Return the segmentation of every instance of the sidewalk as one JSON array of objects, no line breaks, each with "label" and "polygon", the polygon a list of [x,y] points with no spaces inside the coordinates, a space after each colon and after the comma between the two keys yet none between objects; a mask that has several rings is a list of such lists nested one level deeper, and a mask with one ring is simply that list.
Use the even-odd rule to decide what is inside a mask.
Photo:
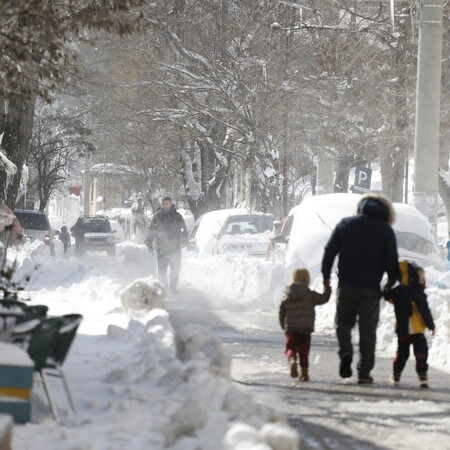
[{"label": "sidewalk", "polygon": [[[234,304],[223,303],[219,305],[204,293],[184,291],[181,298],[169,300],[167,305],[174,324],[199,323],[210,325],[232,357],[232,376],[236,384],[251,395],[261,405],[272,409],[288,418],[292,426],[297,429],[302,438],[301,449],[346,449],[369,450],[376,449],[409,450],[431,448],[450,450],[450,375],[430,368],[429,375],[430,389],[420,389],[414,370],[414,358],[410,359],[405,369],[400,387],[395,387],[387,380],[392,368],[392,359],[377,357],[374,372],[375,385],[363,386],[357,384],[355,375],[348,380],[342,380],[338,375],[338,361],[336,340],[334,336],[313,334],[310,361],[311,382],[303,383],[290,378],[287,361],[284,355],[284,337],[277,322],[276,314],[241,310]],[[356,372],[356,357],[352,369]]]}]

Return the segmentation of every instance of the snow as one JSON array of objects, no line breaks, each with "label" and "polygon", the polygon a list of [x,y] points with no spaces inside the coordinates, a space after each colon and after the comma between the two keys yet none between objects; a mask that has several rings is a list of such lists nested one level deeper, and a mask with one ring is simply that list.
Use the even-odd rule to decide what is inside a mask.
[{"label": "snow", "polygon": [[62,226],[66,223],[65,222],[63,218],[64,217],[58,216],[49,215],[48,217],[52,230],[61,230]]},{"label": "snow", "polygon": [[[17,166],[8,158],[4,152],[0,150],[0,163],[5,171],[8,177],[9,177],[16,174],[17,172]],[[2,135],[3,137],[3,132]]]},{"label": "snow", "polygon": [[140,279],[136,279],[122,290],[120,294],[121,303],[125,313],[138,312],[143,310],[144,312],[156,308],[164,308],[165,288],[161,283],[151,277]]},{"label": "snow", "polygon": [[[299,436],[283,419],[258,406],[255,401],[232,382],[230,371],[230,357],[208,324],[188,322],[175,328],[157,283],[148,275],[156,273],[156,262],[143,245],[126,242],[118,245],[116,259],[52,259],[39,245],[27,245],[21,251],[11,252],[21,266],[16,276],[22,278],[31,273],[28,295],[33,304],[47,304],[51,315],[79,313],[84,317],[64,367],[77,405],[77,415],[73,417],[64,401],[63,389],[56,382],[52,382],[57,402],[61,410],[62,424],[58,425],[52,419],[43,391],[37,385],[33,390],[32,423],[14,427],[13,448],[17,450],[44,448],[59,450],[141,448],[182,450],[261,449],[293,450],[299,447]],[[264,260],[237,255],[212,256],[207,254],[184,253],[179,289],[206,293],[210,302],[228,312],[226,318],[236,325],[243,323],[250,334],[262,326],[257,319],[270,318],[269,332],[282,335],[276,320],[283,289],[290,281],[290,267]],[[426,266],[428,300],[436,323],[436,335],[427,334],[430,351],[429,364],[450,374],[450,273],[433,266]],[[392,401],[371,402],[359,400],[348,404],[342,402],[334,406],[336,414],[340,411],[364,412],[375,417],[379,412],[386,421],[432,412],[437,403],[411,401],[411,412],[399,411],[399,402]],[[393,358],[396,347],[393,306],[382,301],[377,338],[377,354]],[[334,335],[335,298],[338,278],[332,275],[333,294],[328,303],[316,309],[316,333]],[[201,222],[209,234],[213,233],[231,212],[227,210],[204,216]],[[344,201],[334,209],[328,209],[322,220],[335,220],[348,205]],[[322,278],[313,276],[310,288],[322,291]],[[245,313],[255,316],[255,323],[247,322]],[[172,305],[184,302],[181,295]],[[322,242],[315,244],[322,251]]]},{"label": "snow", "polygon": [[33,366],[33,362],[26,352],[16,346],[2,342],[0,342],[0,365],[17,366],[22,366],[29,367]]},{"label": "snow", "polygon": [[119,175],[128,174],[132,173],[136,171],[136,169],[129,166],[123,165],[119,165],[111,163],[103,163],[94,165],[90,168],[90,172],[94,174],[115,175]]},{"label": "snow", "polygon": [[[142,302],[137,308],[133,301],[140,297],[137,291],[158,287],[158,283],[149,278],[138,280],[129,284],[125,289],[111,278],[95,275],[96,270],[74,259],[65,260],[42,258],[38,270],[39,276],[33,276],[32,304],[46,303],[52,315],[80,313],[84,316],[73,347],[64,367],[76,400],[77,416],[71,416],[65,407],[63,392],[56,382],[52,384],[58,404],[62,412],[63,422],[60,426],[52,420],[43,392],[38,386],[33,389],[32,423],[15,427],[13,438],[13,449],[18,450],[41,448],[64,450],[84,448],[100,449],[143,448],[160,449],[167,448],[185,450],[218,448],[229,449],[298,449],[298,436],[284,421],[275,421],[271,414],[260,409],[247,394],[241,392],[232,384],[230,374],[230,360],[221,343],[207,325],[187,325],[175,331],[161,301]],[[34,267],[33,250],[22,255],[22,273]],[[141,256],[140,245],[125,243],[121,247],[129,245],[134,253]],[[127,317],[120,305],[127,302],[129,313]],[[140,266],[138,257],[130,271]]]}]

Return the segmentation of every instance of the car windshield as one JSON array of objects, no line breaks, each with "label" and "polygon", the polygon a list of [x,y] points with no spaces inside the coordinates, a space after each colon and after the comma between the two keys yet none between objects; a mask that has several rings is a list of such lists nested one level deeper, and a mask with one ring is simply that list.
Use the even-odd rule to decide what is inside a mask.
[{"label": "car windshield", "polygon": [[34,230],[49,230],[49,224],[47,218],[44,214],[33,213],[29,213],[17,211],[14,212],[20,224],[23,229]]},{"label": "car windshield", "polygon": [[112,232],[110,224],[108,221],[103,220],[101,221],[97,220],[95,221],[89,221],[83,222],[83,229],[85,233],[110,233]]},{"label": "car windshield", "polygon": [[427,240],[420,236],[416,234],[407,232],[395,232],[398,247],[406,250],[426,255],[433,252],[433,244]]},{"label": "car windshield", "polygon": [[253,234],[262,233],[268,231],[272,231],[273,227],[273,217],[269,216],[240,216],[236,217],[230,217],[227,223],[225,231],[226,234],[236,235],[237,234]]}]

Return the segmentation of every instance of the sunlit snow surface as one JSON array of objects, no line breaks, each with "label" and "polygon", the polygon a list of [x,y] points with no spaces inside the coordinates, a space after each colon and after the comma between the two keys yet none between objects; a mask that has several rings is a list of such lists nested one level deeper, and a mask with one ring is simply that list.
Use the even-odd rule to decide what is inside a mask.
[{"label": "sunlit snow surface", "polygon": [[[78,412],[76,416],[71,415],[59,380],[50,380],[63,417],[61,427],[53,421],[42,388],[36,385],[33,391],[32,423],[15,427],[13,441],[14,449],[149,449],[231,449],[246,448],[265,449],[276,448],[297,449],[299,436],[283,420],[260,408],[230,381],[230,358],[207,325],[187,325],[174,332],[168,312],[163,309],[137,312],[131,322],[121,307],[120,294],[129,280],[154,272],[155,262],[144,247],[129,243],[120,246],[119,257],[93,256],[83,260],[50,258],[45,248],[37,244],[18,255],[22,264],[19,275],[38,267],[31,277],[32,291],[27,293],[33,304],[47,304],[52,316],[75,312],[83,314],[84,318],[69,357],[64,366],[75,399]],[[187,257],[183,265],[189,265]]]},{"label": "sunlit snow surface", "polygon": [[[175,333],[168,314],[163,308],[137,314],[131,322],[123,312],[119,294],[130,281],[156,273],[156,262],[142,245],[126,243],[118,245],[118,257],[95,256],[79,261],[69,255],[68,259],[50,258],[46,248],[37,244],[25,248],[17,255],[21,266],[17,275],[28,273],[37,265],[38,271],[32,272],[30,297],[33,304],[46,303],[50,314],[57,315],[76,312],[85,316],[65,367],[78,409],[77,417],[71,416],[58,380],[51,381],[63,418],[61,427],[53,422],[42,388],[35,386],[33,397],[33,423],[15,427],[13,445],[14,450],[42,448],[51,449],[180,449],[261,449],[296,448],[298,436],[284,422],[274,421],[270,413],[257,407],[253,400],[239,390],[230,380],[228,356],[207,325],[188,325]],[[203,257],[190,253],[183,255],[183,265],[180,283],[181,302],[184,290],[201,291],[222,313],[228,322],[248,330],[269,327],[280,333],[277,321],[278,306],[284,286],[289,283],[290,269],[261,259],[233,256]],[[426,270],[429,302],[437,324],[437,334],[429,339],[431,364],[450,373],[450,289],[445,289],[447,274],[429,266]],[[393,307],[382,302],[377,344],[379,353],[392,357],[395,348]],[[317,308],[316,333],[334,334],[335,292],[337,280],[333,277],[333,294],[329,303]],[[364,411],[364,401],[338,406],[348,411]],[[268,371],[279,370],[282,360],[278,362],[262,360],[257,364],[267,366]],[[400,414],[400,404],[386,402],[393,419]],[[312,288],[321,290],[322,280],[316,277],[311,284]],[[263,320],[248,321],[250,315]],[[386,412],[381,420],[391,420]]]}]

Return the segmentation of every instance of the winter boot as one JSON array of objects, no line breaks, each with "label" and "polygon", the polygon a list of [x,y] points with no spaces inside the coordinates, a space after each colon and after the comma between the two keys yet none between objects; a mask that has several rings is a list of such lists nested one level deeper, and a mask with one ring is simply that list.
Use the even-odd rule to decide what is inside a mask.
[{"label": "winter boot", "polygon": [[293,378],[297,378],[298,376],[298,374],[297,361],[295,357],[291,357],[289,358],[290,368],[290,376]]},{"label": "winter boot", "polygon": [[429,387],[428,383],[427,376],[426,374],[419,374],[418,376],[421,389],[422,388],[427,388]]},{"label": "winter boot", "polygon": [[400,382],[400,373],[394,372],[394,373],[390,375],[390,381],[394,386],[398,386]]},{"label": "winter boot", "polygon": [[309,381],[310,377],[309,379],[308,369],[306,368],[302,368],[301,371],[301,375],[299,377],[299,381],[300,381],[304,382]]},{"label": "winter boot", "polygon": [[352,355],[350,354],[346,354],[344,355],[343,355],[340,361],[339,374],[341,378],[350,378],[352,375],[351,362],[352,364]]},{"label": "winter boot", "polygon": [[364,375],[360,374],[358,377],[358,379],[357,383],[359,384],[363,384],[368,385],[373,384],[374,381],[372,376],[368,375]]}]

